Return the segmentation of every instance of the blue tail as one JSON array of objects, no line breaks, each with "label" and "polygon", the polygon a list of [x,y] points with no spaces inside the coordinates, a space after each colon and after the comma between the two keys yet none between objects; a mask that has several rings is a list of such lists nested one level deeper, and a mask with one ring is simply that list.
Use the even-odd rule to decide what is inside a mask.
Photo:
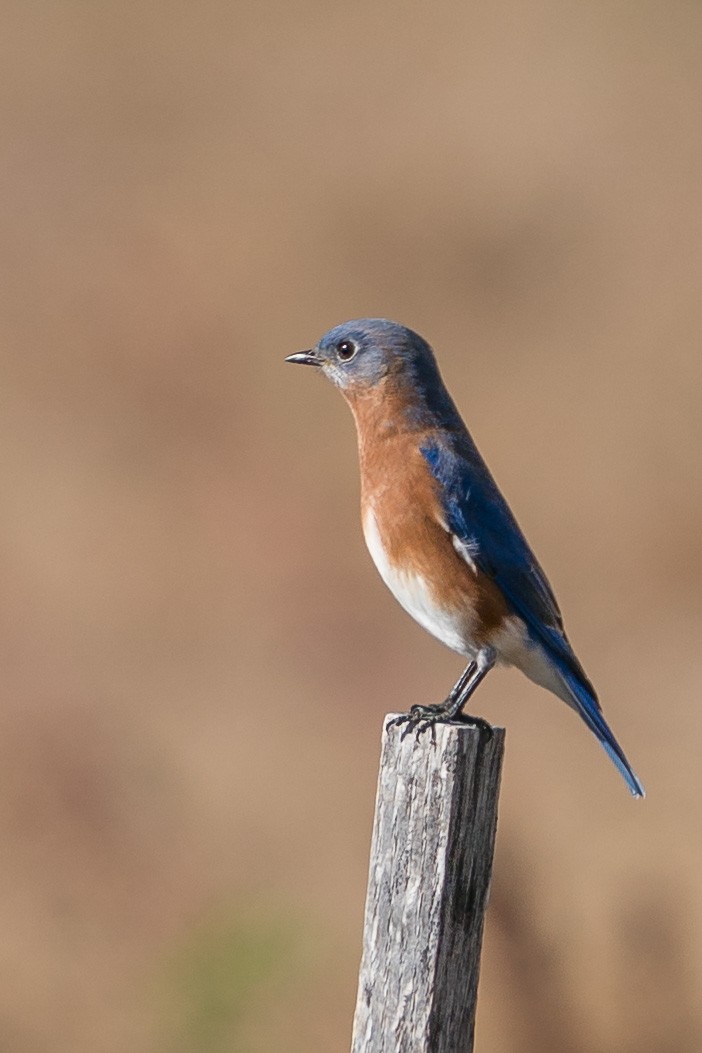
[{"label": "blue tail", "polygon": [[586,678],[582,678],[565,663],[556,658],[555,663],[571,697],[573,706],[601,744],[625,780],[633,796],[641,798],[645,797],[645,790],[632,768],[604,718],[594,691]]}]

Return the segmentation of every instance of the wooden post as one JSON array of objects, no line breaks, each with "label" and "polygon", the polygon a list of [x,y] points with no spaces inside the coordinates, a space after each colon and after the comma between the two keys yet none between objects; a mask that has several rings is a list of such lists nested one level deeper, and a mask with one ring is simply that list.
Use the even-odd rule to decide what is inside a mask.
[{"label": "wooden post", "polygon": [[383,733],[364,927],[364,940],[351,1053],[468,1053],[472,1052],[481,942],[491,871],[505,730],[496,728],[491,738],[470,725],[437,724],[435,745],[429,730],[417,742],[414,733],[402,738],[402,728],[392,727]]}]

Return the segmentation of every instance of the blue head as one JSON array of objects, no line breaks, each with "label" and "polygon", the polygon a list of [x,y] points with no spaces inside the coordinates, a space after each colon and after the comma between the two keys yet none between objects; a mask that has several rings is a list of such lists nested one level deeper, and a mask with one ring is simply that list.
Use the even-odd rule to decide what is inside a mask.
[{"label": "blue head", "polygon": [[426,411],[446,417],[457,418],[457,412],[443,384],[433,352],[428,343],[415,332],[399,324],[383,319],[355,319],[335,327],[327,332],[312,349],[289,356],[285,361],[315,366],[352,402],[366,394],[398,394],[414,413]]}]

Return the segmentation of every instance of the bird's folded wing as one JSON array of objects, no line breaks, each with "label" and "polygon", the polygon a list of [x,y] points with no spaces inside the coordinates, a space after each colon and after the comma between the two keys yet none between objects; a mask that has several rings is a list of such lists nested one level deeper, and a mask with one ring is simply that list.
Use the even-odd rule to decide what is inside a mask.
[{"label": "bird's folded wing", "polygon": [[467,434],[428,437],[422,446],[422,453],[438,485],[439,494],[448,527],[470,554],[471,560],[497,583],[510,605],[526,624],[531,636],[580,677],[587,679],[564,633],[562,618],[554,595],[545,575],[473,442]]}]

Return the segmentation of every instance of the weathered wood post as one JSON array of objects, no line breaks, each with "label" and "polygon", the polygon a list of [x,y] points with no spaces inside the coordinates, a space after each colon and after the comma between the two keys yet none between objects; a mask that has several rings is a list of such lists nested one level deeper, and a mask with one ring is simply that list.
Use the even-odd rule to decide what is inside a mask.
[{"label": "weathered wood post", "polygon": [[505,730],[496,728],[491,738],[470,725],[437,724],[435,745],[428,731],[417,741],[413,733],[403,738],[397,726],[383,732],[364,928],[364,939],[351,1053],[468,1053],[472,1052],[481,942],[491,871]]}]

